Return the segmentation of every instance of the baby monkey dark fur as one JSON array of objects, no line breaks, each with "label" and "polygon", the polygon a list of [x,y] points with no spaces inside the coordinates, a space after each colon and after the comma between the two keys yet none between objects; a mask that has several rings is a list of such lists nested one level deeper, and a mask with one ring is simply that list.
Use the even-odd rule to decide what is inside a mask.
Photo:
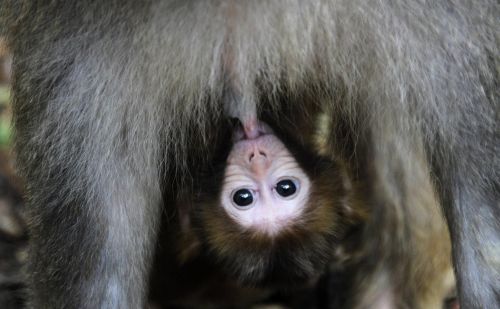
[{"label": "baby monkey dark fur", "polygon": [[[446,228],[426,173],[415,174],[410,185],[420,187],[407,198],[413,209],[415,222],[404,222],[393,216],[394,230],[385,229],[369,230],[371,225],[378,225],[364,190],[366,185],[354,178],[345,165],[337,159],[320,154],[325,141],[312,135],[306,140],[318,142],[301,145],[281,137],[287,136],[265,127],[248,126],[250,133],[222,144],[233,144],[229,155],[216,156],[211,162],[216,165],[195,173],[192,188],[177,195],[175,214],[166,214],[165,223],[169,229],[162,229],[151,285],[151,298],[155,304],[164,306],[179,305],[196,308],[234,306],[246,308],[252,304],[274,302],[293,308],[354,308],[390,306],[418,308],[442,308],[446,297],[453,288],[449,241]],[[387,253],[371,245],[382,237],[391,237],[393,232],[402,228],[410,230],[405,239],[406,244],[411,250],[394,251],[390,262]],[[230,199],[239,196],[237,192],[244,192],[248,200]],[[293,191],[280,191],[280,185],[293,186]],[[299,117],[294,117],[294,123],[299,123]],[[386,247],[388,252],[396,248]],[[369,265],[376,260],[375,267]]]}]

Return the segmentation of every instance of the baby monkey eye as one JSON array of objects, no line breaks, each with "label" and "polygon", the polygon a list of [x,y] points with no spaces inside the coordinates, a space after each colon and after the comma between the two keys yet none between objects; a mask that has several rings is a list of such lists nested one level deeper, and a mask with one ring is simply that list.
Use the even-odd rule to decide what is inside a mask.
[{"label": "baby monkey eye", "polygon": [[280,181],[279,181],[276,186],[276,191],[280,196],[284,197],[288,197],[293,195],[297,191],[297,187],[294,181],[293,181],[289,179],[284,179]]},{"label": "baby monkey eye", "polygon": [[237,206],[244,207],[252,204],[253,202],[253,196],[252,192],[248,189],[240,189],[233,193],[233,201]]}]

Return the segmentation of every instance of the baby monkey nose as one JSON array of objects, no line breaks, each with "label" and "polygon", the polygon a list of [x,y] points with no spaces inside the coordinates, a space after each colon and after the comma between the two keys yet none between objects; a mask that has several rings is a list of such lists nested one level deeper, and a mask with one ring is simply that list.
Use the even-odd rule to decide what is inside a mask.
[{"label": "baby monkey nose", "polygon": [[259,149],[256,147],[249,153],[249,157],[248,158],[250,163],[254,162],[257,160],[265,160],[267,159],[267,155],[265,150]]},{"label": "baby monkey nose", "polygon": [[261,149],[258,149],[258,147],[255,147],[248,155],[248,160],[251,171],[256,175],[260,177],[266,174],[270,165],[270,160],[269,160],[267,152]]}]

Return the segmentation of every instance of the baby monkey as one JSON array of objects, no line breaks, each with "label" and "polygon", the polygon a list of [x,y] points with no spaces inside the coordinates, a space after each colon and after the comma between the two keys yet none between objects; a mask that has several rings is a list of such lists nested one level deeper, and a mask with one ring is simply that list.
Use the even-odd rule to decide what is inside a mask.
[{"label": "baby monkey", "polygon": [[[153,273],[153,298],[155,298],[154,281],[161,280],[160,286],[169,286],[169,292],[174,300],[193,302],[196,297],[200,303],[212,302],[216,304],[239,305],[259,300],[278,290],[292,290],[312,287],[328,269],[337,248],[341,245],[349,231],[366,219],[367,211],[363,204],[357,204],[352,197],[349,180],[343,167],[334,161],[321,156],[312,147],[305,147],[255,118],[236,123],[230,137],[224,140],[219,161],[196,178],[202,181],[195,185],[195,198],[188,198],[194,194],[181,194],[177,201],[179,227],[169,226],[178,233],[166,232],[161,235],[179,235],[166,241],[175,244],[174,257],[168,277],[157,272]],[[156,263],[165,266],[165,257],[160,254]],[[155,294],[167,299],[164,288]],[[185,285],[180,284],[179,276],[185,281]],[[224,291],[223,295],[215,296],[218,291]]]},{"label": "baby monkey", "polygon": [[292,140],[286,139],[276,133],[265,123],[254,119],[246,121],[234,131],[232,148],[227,158],[220,188],[216,195],[213,191],[202,198],[206,201],[216,196],[212,203],[199,205],[194,226],[198,224],[209,250],[231,275],[235,276],[242,283],[255,285],[276,287],[301,285],[315,278],[324,271],[332,256],[332,250],[345,233],[345,224],[363,216],[364,209],[354,209],[348,199],[349,195],[346,188],[347,177],[338,164],[317,155],[312,150],[299,147]]},{"label": "baby monkey", "polygon": [[[377,217],[364,191],[363,183],[352,176],[348,167],[337,159],[323,156],[316,145],[297,142],[293,136],[254,118],[239,121],[226,138],[219,140],[221,146],[213,165],[195,177],[201,181],[193,185],[193,192],[180,193],[176,200],[179,225],[167,224],[171,230],[162,233],[168,240],[160,239],[160,243],[172,244],[169,252],[158,252],[152,284],[152,299],[161,304],[177,304],[195,306],[246,306],[278,293],[287,306],[296,308],[333,306],[349,308],[366,307],[365,302],[380,307],[389,302],[395,308],[407,305],[412,308],[441,308],[442,302],[452,285],[447,278],[451,273],[449,246],[444,224],[430,190],[422,189],[410,203],[416,212],[435,214],[422,221],[396,222],[414,233],[405,238],[412,252],[383,255],[393,247],[382,249],[372,246],[381,238],[390,237],[396,228],[381,226],[374,232],[369,228],[377,225]],[[318,290],[326,291],[322,300],[317,300]],[[427,188],[418,181],[413,182],[417,188]],[[433,246],[443,247],[441,251],[427,249]],[[444,229],[422,228],[427,225],[440,227]],[[332,278],[335,284],[325,283],[326,278]],[[311,136],[302,140],[314,140]]]}]

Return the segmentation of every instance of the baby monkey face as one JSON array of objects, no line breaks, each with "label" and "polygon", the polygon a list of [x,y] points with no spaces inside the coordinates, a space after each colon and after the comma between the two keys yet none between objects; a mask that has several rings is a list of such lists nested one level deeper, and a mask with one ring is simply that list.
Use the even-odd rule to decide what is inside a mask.
[{"label": "baby monkey face", "polygon": [[[208,192],[196,209],[194,222],[199,225],[198,229],[211,257],[221,264],[224,271],[241,283],[256,286],[288,287],[299,286],[315,281],[332,259],[334,250],[344,232],[343,216],[342,212],[348,193],[344,188],[343,173],[337,163],[316,155],[306,149],[299,149],[292,142],[290,147],[264,123],[255,119],[241,122],[232,134],[233,138],[231,148],[225,162],[220,189],[214,196]],[[212,187],[220,179],[214,177]]]},{"label": "baby monkey face", "polygon": [[245,129],[238,129],[235,135],[235,143],[228,157],[221,194],[221,204],[225,211],[241,226],[262,233],[273,235],[277,234],[286,227],[291,225],[303,212],[308,200],[311,182],[296,160],[284,145],[265,124],[260,123],[257,129],[258,133],[249,132]]}]

